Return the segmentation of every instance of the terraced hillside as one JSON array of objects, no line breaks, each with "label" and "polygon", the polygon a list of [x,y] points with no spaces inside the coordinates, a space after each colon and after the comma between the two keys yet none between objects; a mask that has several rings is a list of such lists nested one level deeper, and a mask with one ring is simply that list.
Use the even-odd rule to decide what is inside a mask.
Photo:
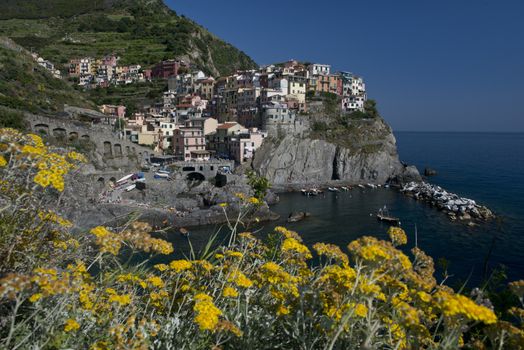
[{"label": "terraced hillside", "polygon": [[205,29],[184,16],[179,16],[159,0],[4,0],[0,4],[0,35],[6,35],[27,49],[36,51],[42,56],[64,67],[70,58],[86,56],[98,57],[110,53],[115,53],[121,56],[123,64],[140,64],[146,67],[168,58],[179,58],[189,60],[207,73],[217,75],[227,74],[239,69],[253,68],[256,63],[246,54],[220,39]]}]

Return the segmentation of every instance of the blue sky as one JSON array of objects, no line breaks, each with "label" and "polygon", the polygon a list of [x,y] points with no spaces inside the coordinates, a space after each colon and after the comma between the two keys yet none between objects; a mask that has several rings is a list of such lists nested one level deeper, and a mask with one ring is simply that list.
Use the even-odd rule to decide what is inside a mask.
[{"label": "blue sky", "polygon": [[268,0],[264,1],[242,0],[166,0],[167,4],[176,11],[196,21],[223,39],[244,51],[260,64],[284,61],[292,58],[300,60],[331,64],[335,70],[348,70],[365,77],[369,97],[377,100],[380,112],[396,131],[497,131],[524,132],[524,0],[322,0]]}]

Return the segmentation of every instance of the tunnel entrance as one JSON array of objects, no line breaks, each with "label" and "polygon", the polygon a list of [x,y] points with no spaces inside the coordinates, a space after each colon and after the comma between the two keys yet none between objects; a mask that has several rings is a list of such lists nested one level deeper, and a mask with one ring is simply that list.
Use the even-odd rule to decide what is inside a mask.
[{"label": "tunnel entrance", "polygon": [[203,174],[196,172],[191,172],[193,173],[189,173],[186,178],[190,181],[203,181],[205,180],[205,176]]}]

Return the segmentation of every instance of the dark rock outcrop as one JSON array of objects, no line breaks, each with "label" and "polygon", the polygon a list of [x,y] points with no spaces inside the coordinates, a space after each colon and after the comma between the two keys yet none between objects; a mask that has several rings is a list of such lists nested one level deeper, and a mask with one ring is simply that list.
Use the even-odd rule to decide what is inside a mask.
[{"label": "dark rock outcrop", "polygon": [[300,137],[293,135],[288,135],[278,140],[269,138],[256,153],[253,163],[253,168],[261,175],[269,179],[273,186],[278,189],[293,185],[297,186],[316,185],[326,185],[333,181],[339,181],[350,184],[370,183],[383,184],[394,179],[400,184],[411,181],[420,181],[420,176],[415,167],[406,167],[400,161],[398,156],[395,137],[387,125],[381,118],[370,121],[361,122],[355,128],[355,138],[351,133],[347,133],[343,139],[338,138],[327,140],[312,136],[306,137]]}]

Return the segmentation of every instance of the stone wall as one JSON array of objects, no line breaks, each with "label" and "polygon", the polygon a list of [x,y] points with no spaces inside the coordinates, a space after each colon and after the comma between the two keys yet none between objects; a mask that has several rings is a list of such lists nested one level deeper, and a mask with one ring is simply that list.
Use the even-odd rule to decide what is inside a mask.
[{"label": "stone wall", "polygon": [[84,141],[95,145],[97,153],[101,155],[103,160],[122,159],[129,158],[140,162],[148,160],[150,155],[155,153],[153,150],[133,143],[125,139],[120,138],[118,134],[112,132],[111,128],[105,125],[89,124],[73,120],[52,118],[34,115],[26,115],[25,118],[33,132],[44,135],[71,142],[78,141]]}]

